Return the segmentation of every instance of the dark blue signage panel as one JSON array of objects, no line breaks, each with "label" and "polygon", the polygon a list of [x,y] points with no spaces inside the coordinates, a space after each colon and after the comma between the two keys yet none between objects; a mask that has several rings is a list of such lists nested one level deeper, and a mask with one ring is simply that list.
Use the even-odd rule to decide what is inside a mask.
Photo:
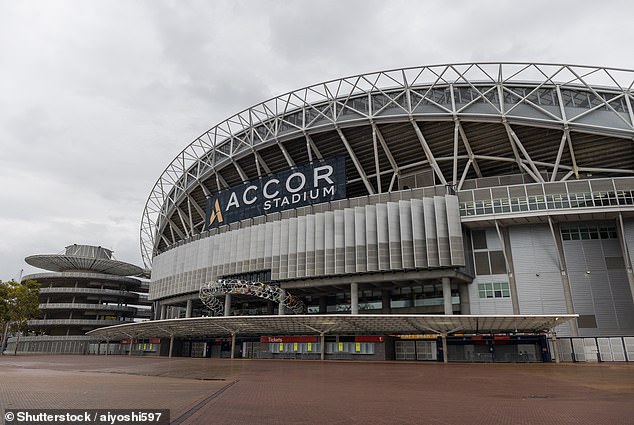
[{"label": "dark blue signage panel", "polygon": [[344,156],[307,165],[299,166],[294,169],[245,183],[222,191],[207,199],[206,222],[205,230],[249,218],[313,204],[345,198],[346,185],[345,162]]}]

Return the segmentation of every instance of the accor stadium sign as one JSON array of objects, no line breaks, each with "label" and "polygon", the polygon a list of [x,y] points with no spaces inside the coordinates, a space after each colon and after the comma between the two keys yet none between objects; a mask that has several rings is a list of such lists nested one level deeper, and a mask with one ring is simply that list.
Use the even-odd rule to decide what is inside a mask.
[{"label": "accor stadium sign", "polygon": [[207,198],[206,221],[205,229],[212,228],[253,217],[299,207],[345,198],[345,158],[339,157],[334,159],[325,160],[308,165],[298,166],[293,169],[252,181],[221,191]]}]

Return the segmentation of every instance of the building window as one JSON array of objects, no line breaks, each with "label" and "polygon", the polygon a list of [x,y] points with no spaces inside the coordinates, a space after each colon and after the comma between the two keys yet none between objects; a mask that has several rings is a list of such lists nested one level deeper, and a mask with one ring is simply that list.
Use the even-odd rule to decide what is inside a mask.
[{"label": "building window", "polygon": [[612,225],[601,225],[597,226],[587,225],[579,225],[577,226],[566,226],[561,228],[561,233],[563,241],[576,240],[607,239],[617,239],[618,237],[616,227]]},{"label": "building window", "polygon": [[478,283],[479,298],[510,298],[510,289],[508,283]]}]

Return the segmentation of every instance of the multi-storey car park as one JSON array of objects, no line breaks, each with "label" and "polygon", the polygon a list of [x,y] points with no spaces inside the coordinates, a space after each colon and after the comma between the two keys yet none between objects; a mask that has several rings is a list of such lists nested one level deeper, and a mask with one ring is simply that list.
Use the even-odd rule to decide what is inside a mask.
[{"label": "multi-storey car park", "polygon": [[50,271],[25,275],[21,281],[34,280],[40,284],[40,318],[28,321],[28,327],[33,335],[9,339],[8,351],[15,351],[15,344],[19,343],[18,351],[25,352],[69,353],[86,353],[94,349],[95,338],[85,336],[86,332],[113,324],[130,323],[138,319],[149,319],[151,315],[151,305],[147,300],[148,283],[136,277],[144,272],[140,267],[114,259],[111,250],[99,246],[81,245],[74,244],[66,247],[64,252],[59,254],[41,254],[29,256],[25,260],[27,264]]},{"label": "multi-storey car park", "polygon": [[[224,355],[233,342],[232,356],[282,357],[492,360],[631,360],[634,356],[634,278],[632,271],[634,240],[634,71],[599,67],[528,63],[471,63],[408,68],[358,75],[310,86],[270,99],[234,115],[198,137],[171,162],[152,189],[141,220],[141,248],[146,267],[153,269],[149,297],[155,304],[156,321],[95,331],[105,339],[160,337],[171,339],[170,349],[185,355]],[[545,340],[543,332],[554,329],[559,341]]]}]

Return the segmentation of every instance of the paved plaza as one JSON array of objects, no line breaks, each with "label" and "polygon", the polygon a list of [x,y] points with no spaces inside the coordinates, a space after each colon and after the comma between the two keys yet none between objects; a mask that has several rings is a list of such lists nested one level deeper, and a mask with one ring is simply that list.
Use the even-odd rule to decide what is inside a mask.
[{"label": "paved plaza", "polygon": [[0,408],[115,409],[170,408],[172,424],[383,424],[593,424],[634,424],[634,364],[453,364],[389,362],[358,362],[266,360],[240,360],[107,356],[5,356],[0,359]]}]

